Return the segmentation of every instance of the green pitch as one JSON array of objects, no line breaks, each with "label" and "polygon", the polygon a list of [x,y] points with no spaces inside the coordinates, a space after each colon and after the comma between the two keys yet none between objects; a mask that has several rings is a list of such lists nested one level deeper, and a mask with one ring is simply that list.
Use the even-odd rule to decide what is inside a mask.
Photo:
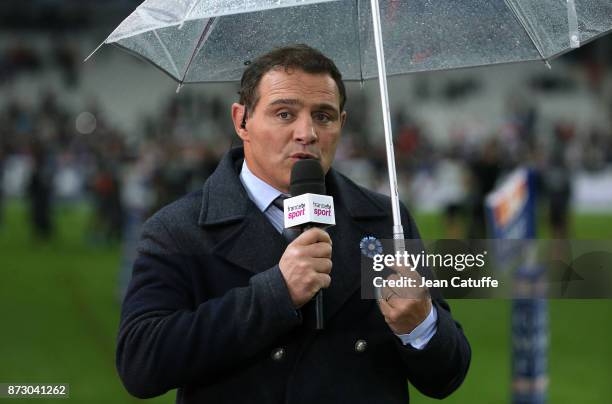
[{"label": "green pitch", "polygon": [[[0,322],[0,383],[70,383],[70,403],[127,403],[140,401],[129,396],[121,385],[114,367],[114,346],[118,321],[117,276],[120,258],[120,245],[96,245],[87,237],[91,214],[85,206],[56,208],[56,236],[48,243],[35,242],[30,235],[28,217],[25,205],[12,201],[5,207],[0,228]],[[609,343],[612,332],[612,300],[603,301],[554,301],[550,302],[551,330],[550,367],[550,403],[608,403],[612,396],[612,349]],[[510,356],[509,322],[510,308],[508,301],[452,301],[454,315],[463,325],[473,348],[471,369],[464,384],[447,402],[452,403],[509,403]],[[575,237],[612,239],[612,216],[579,216],[574,218]],[[416,219],[424,238],[436,238],[444,235],[440,217],[433,215],[418,215]],[[174,391],[149,403],[174,403]],[[413,403],[434,402],[412,390]],[[53,402],[64,403],[68,401],[31,399],[19,402]]]}]

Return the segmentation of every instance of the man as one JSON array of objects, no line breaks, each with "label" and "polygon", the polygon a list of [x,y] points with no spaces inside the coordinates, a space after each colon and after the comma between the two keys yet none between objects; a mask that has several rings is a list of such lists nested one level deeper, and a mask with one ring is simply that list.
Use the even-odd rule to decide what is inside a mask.
[{"label": "man", "polygon": [[[390,239],[391,219],[390,199],[357,186],[330,168],[345,119],[345,87],[333,62],[315,50],[303,45],[274,50],[254,61],[243,74],[240,103],[232,105],[232,120],[245,148],[231,149],[199,192],[188,195],[158,212],[145,224],[132,279],[123,305],[117,352],[117,368],[128,391],[141,398],[152,397],[178,387],[177,403],[340,403],[406,403],[408,399],[407,380],[428,396],[443,398],[456,389],[465,378],[471,354],[467,341],[443,300],[407,300],[389,294],[380,302],[360,298],[360,240],[367,235]],[[277,198],[288,191],[292,165],[300,158],[318,158],[326,174],[326,189],[334,198],[337,225],[326,231],[311,228],[289,243],[282,236],[282,213],[275,205]],[[314,329],[311,300],[317,291],[325,288],[325,330]],[[402,214],[408,238],[419,238],[414,223],[404,207]]]}]

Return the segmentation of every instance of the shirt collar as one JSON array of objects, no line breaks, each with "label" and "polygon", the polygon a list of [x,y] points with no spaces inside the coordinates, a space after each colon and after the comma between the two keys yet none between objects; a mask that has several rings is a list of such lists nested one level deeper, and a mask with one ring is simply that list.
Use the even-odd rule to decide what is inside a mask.
[{"label": "shirt collar", "polygon": [[248,167],[245,159],[242,164],[240,175],[240,179],[249,197],[262,212],[266,210],[273,201],[282,193],[270,185],[253,174]]}]

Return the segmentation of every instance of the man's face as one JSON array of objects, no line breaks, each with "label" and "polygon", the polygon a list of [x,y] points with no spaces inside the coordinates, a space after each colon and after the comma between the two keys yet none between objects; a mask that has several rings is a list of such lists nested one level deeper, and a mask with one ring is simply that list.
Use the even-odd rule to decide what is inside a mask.
[{"label": "man's face", "polygon": [[340,98],[338,89],[330,74],[311,74],[299,69],[290,69],[288,73],[283,67],[267,72],[260,81],[258,88],[259,99],[254,109],[248,116],[245,130],[240,128],[244,106],[237,104],[232,105],[232,115],[237,133],[243,139],[245,156],[249,169],[258,177],[282,192],[288,192],[292,166],[298,159],[313,158],[319,160],[326,174],[331,166],[346,114],[340,110]]}]

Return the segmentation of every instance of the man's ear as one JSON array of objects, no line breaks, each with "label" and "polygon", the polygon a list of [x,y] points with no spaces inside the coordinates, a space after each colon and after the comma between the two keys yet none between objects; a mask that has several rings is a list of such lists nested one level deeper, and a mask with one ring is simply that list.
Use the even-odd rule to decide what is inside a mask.
[{"label": "man's ear", "polygon": [[246,117],[245,112],[246,106],[238,103],[233,103],[231,109],[232,120],[234,125],[235,130],[238,136],[244,141],[248,141],[248,130],[246,129],[246,125],[243,125],[243,119]]},{"label": "man's ear", "polygon": [[342,111],[341,116],[340,114],[341,128],[343,128],[346,122],[347,114],[347,112],[346,111]]}]

